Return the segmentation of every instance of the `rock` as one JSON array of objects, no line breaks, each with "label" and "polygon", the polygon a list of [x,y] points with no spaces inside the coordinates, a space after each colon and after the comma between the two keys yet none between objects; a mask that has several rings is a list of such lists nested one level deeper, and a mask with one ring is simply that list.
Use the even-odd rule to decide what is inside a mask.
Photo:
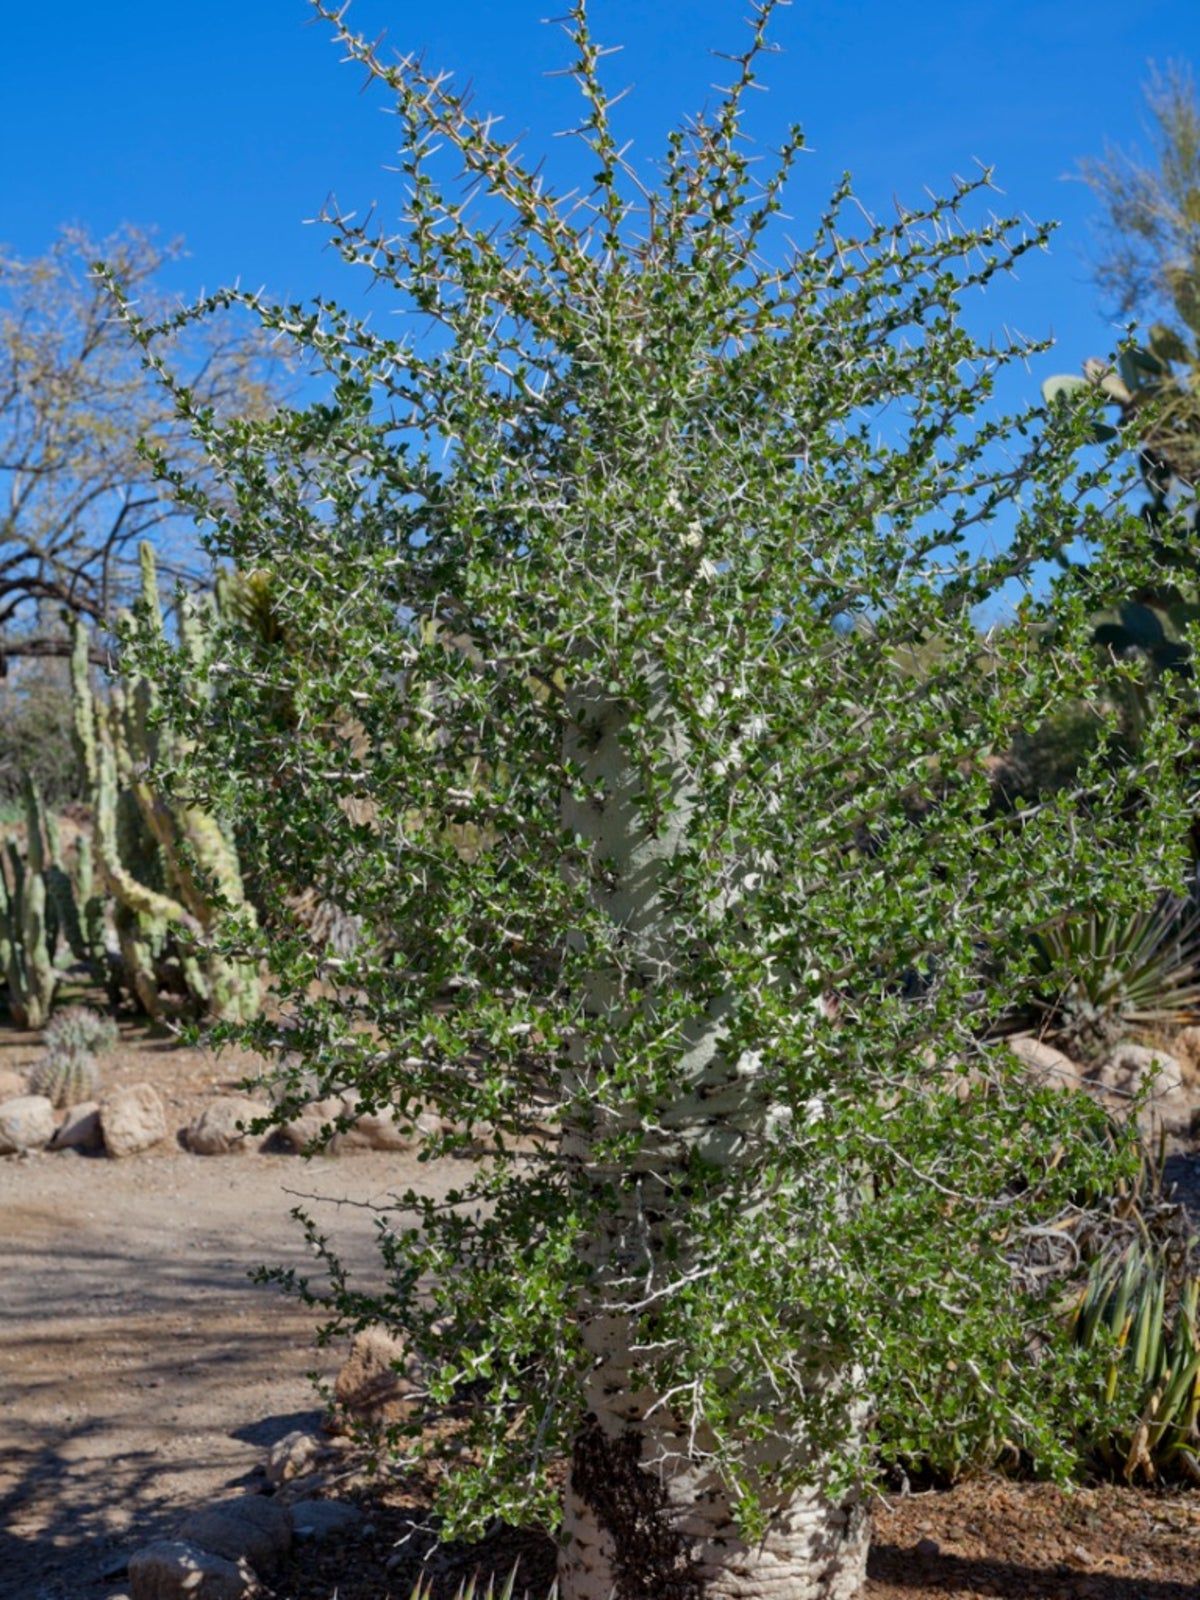
[{"label": "rock", "polygon": [[292,1509],[295,1538],[299,1541],[315,1541],[361,1533],[366,1524],[364,1513],[357,1507],[345,1502],[322,1500],[308,1500],[294,1503]]},{"label": "rock", "polygon": [[9,1069],[0,1069],[0,1102],[28,1094],[25,1077]]},{"label": "rock", "polygon": [[222,1096],[211,1101],[191,1123],[185,1132],[185,1142],[189,1150],[198,1155],[222,1155],[241,1152],[253,1148],[254,1141],[248,1137],[245,1128],[256,1116],[262,1115],[263,1107],[249,1098],[240,1096]]},{"label": "rock", "polygon": [[1010,1051],[1028,1070],[1031,1078],[1037,1086],[1070,1089],[1082,1088],[1083,1070],[1073,1059],[1058,1049],[1031,1035],[1019,1035],[1005,1040]]},{"label": "rock", "polygon": [[1184,1084],[1189,1087],[1200,1087],[1200,1025],[1183,1027],[1174,1038],[1171,1052],[1179,1064]]},{"label": "rock", "polygon": [[322,1100],[309,1102],[296,1119],[279,1127],[280,1136],[298,1152],[320,1140],[323,1129],[334,1122],[347,1108],[341,1097],[332,1097]]},{"label": "rock", "polygon": [[290,1510],[274,1500],[255,1495],[246,1495],[196,1512],[187,1517],[178,1529],[178,1538],[232,1562],[245,1562],[261,1577],[269,1576],[291,1547],[293,1525]]},{"label": "rock", "polygon": [[397,1420],[408,1412],[409,1397],[414,1387],[414,1363],[403,1342],[381,1327],[368,1327],[354,1336],[349,1354],[335,1380],[334,1393],[339,1413],[356,1422],[381,1423]]},{"label": "rock", "polygon": [[121,1158],[149,1149],[166,1138],[167,1132],[164,1109],[159,1095],[150,1084],[141,1083],[114,1089],[100,1104],[100,1122],[105,1146],[110,1156]]},{"label": "rock", "polygon": [[355,1140],[360,1141],[368,1148],[379,1150],[407,1150],[413,1145],[416,1135],[411,1120],[401,1119],[395,1111],[381,1110],[374,1113],[366,1113],[358,1117],[350,1134]]},{"label": "rock", "polygon": [[[325,1154],[338,1154],[361,1150],[408,1150],[418,1140],[411,1119],[401,1119],[390,1108],[360,1115],[347,1127],[332,1134],[319,1148]],[[355,1112],[357,1097],[352,1091],[342,1095],[308,1102],[296,1118],[280,1127],[280,1136],[296,1150],[302,1150],[321,1138],[322,1130],[335,1122],[337,1118]]]},{"label": "rock", "polygon": [[309,1473],[330,1453],[329,1445],[318,1436],[300,1429],[283,1436],[271,1449],[266,1462],[265,1472],[268,1482],[276,1486]]},{"label": "rock", "polygon": [[50,1144],[52,1151],[71,1148],[84,1149],[97,1149],[103,1144],[99,1103],[91,1101],[69,1107]]},{"label": "rock", "polygon": [[128,1570],[131,1600],[246,1600],[260,1592],[253,1573],[245,1562],[232,1561],[196,1545],[178,1539],[157,1541],[137,1551],[130,1560]]},{"label": "rock", "polygon": [[50,1142],[56,1131],[56,1119],[53,1106],[47,1097],[35,1095],[22,1095],[0,1103],[0,1154],[10,1154],[44,1149]]},{"label": "rock", "polygon": [[1147,1084],[1152,1084],[1150,1097],[1139,1114],[1139,1128],[1144,1137],[1155,1138],[1162,1131],[1176,1136],[1189,1133],[1196,1109],[1194,1099],[1184,1085],[1179,1062],[1165,1051],[1131,1043],[1117,1045],[1088,1075],[1087,1081],[1103,1091],[1117,1113],[1127,1110],[1131,1099]]}]

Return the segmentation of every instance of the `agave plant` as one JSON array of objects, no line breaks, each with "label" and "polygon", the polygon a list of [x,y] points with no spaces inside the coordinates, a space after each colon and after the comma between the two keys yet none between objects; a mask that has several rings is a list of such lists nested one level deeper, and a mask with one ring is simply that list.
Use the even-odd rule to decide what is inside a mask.
[{"label": "agave plant", "polygon": [[1189,902],[1182,911],[1177,898],[1164,894],[1150,910],[1122,915],[1098,911],[1042,929],[1034,935],[1036,961],[1043,980],[1035,1002],[1045,1032],[1076,1058],[1087,1060],[1100,1056],[1132,1029],[1182,1025],[1200,1018],[1200,910]]},{"label": "agave plant", "polygon": [[1104,1379],[1104,1402],[1110,1407],[1124,1399],[1137,1419],[1131,1431],[1101,1436],[1089,1442],[1098,1460],[1131,1482],[1183,1476],[1200,1482],[1200,1337],[1197,1332],[1197,1304],[1200,1297],[1200,1279],[1188,1273],[1180,1282],[1168,1251],[1133,1245],[1120,1258],[1098,1257],[1071,1320],[1072,1337],[1085,1350],[1107,1345],[1110,1352]]},{"label": "agave plant", "polygon": [[[489,1578],[486,1589],[481,1584],[477,1576],[465,1581],[456,1592],[455,1600],[531,1600],[527,1590],[519,1598],[515,1589],[516,1577],[515,1566],[501,1590],[496,1590],[494,1578]],[[420,1578],[410,1596],[410,1600],[432,1600],[433,1591],[428,1579]],[[545,1600],[557,1600],[558,1586],[555,1582],[545,1597]]]}]

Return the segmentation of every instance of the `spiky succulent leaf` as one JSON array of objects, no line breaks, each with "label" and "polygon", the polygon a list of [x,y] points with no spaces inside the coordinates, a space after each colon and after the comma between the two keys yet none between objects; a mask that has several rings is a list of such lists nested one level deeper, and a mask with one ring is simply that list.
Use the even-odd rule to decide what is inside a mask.
[{"label": "spiky succulent leaf", "polygon": [[1037,1001],[1047,1032],[1068,1046],[1091,1056],[1138,1027],[1187,1024],[1200,1015],[1200,912],[1193,907],[1181,911],[1178,901],[1166,895],[1147,911],[1118,915],[1097,911],[1044,928],[1034,937],[1038,964],[1047,981]]},{"label": "spiky succulent leaf", "polygon": [[1071,1321],[1072,1336],[1081,1349],[1108,1351],[1103,1381],[1104,1412],[1126,1420],[1106,1423],[1089,1442],[1094,1459],[1131,1481],[1196,1475],[1196,1452],[1200,1447],[1197,1414],[1200,1409],[1200,1336],[1197,1331],[1197,1302],[1200,1280],[1187,1273],[1181,1279],[1177,1262],[1165,1249],[1134,1246],[1116,1261],[1103,1256],[1096,1260]]}]

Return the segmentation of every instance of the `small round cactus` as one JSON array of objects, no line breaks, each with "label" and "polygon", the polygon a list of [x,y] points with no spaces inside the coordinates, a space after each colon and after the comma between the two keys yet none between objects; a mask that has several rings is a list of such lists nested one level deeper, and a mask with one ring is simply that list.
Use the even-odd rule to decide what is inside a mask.
[{"label": "small round cactus", "polygon": [[112,1019],[86,1006],[72,1005],[55,1012],[42,1033],[48,1052],[52,1055],[80,1054],[88,1057],[111,1050],[118,1041],[117,1027]]},{"label": "small round cactus", "polygon": [[47,1053],[35,1067],[30,1078],[30,1093],[46,1096],[57,1109],[71,1106],[95,1098],[98,1080],[97,1066],[91,1054],[81,1050],[53,1051]]}]

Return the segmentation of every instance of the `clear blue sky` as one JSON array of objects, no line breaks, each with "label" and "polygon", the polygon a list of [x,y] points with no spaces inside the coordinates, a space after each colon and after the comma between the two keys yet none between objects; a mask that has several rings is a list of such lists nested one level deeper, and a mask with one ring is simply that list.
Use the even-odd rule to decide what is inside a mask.
[{"label": "clear blue sky", "polygon": [[[173,276],[184,293],[234,279],[289,299],[347,290],[345,274],[307,220],[333,191],[345,207],[378,201],[385,218],[396,181],[386,172],[397,130],[318,24],[309,25],[306,0],[46,0],[34,5],[4,5],[0,89],[6,135],[0,153],[0,239],[24,255],[40,252],[65,220],[102,233],[125,221],[157,224],[165,235],[185,234],[192,256]],[[884,210],[893,195],[915,202],[979,158],[992,164],[1012,206],[1035,217],[1064,219],[1051,254],[1025,265],[1019,295],[1000,294],[982,313],[1062,341],[1051,366],[1068,368],[1112,344],[1111,328],[1088,281],[1090,193],[1067,178],[1080,156],[1145,139],[1140,89],[1149,59],[1187,58],[1200,66],[1200,0],[924,0],[799,0],[780,15],[775,35],[785,51],[767,67],[772,94],[758,98],[756,124],[766,138],[794,117],[805,123],[812,149],[791,207],[800,232],[842,169],[850,167],[868,204]],[[418,48],[475,84],[478,106],[506,114],[508,128],[529,130],[528,149],[542,149],[575,111],[571,84],[542,75],[565,59],[565,41],[555,28],[539,25],[548,0],[356,1],[351,19],[397,48]],[[636,85],[620,111],[636,157],[652,158],[678,114],[696,108],[723,67],[707,51],[741,47],[743,0],[593,0],[594,27],[601,40],[627,46],[610,64],[613,83]]]}]

